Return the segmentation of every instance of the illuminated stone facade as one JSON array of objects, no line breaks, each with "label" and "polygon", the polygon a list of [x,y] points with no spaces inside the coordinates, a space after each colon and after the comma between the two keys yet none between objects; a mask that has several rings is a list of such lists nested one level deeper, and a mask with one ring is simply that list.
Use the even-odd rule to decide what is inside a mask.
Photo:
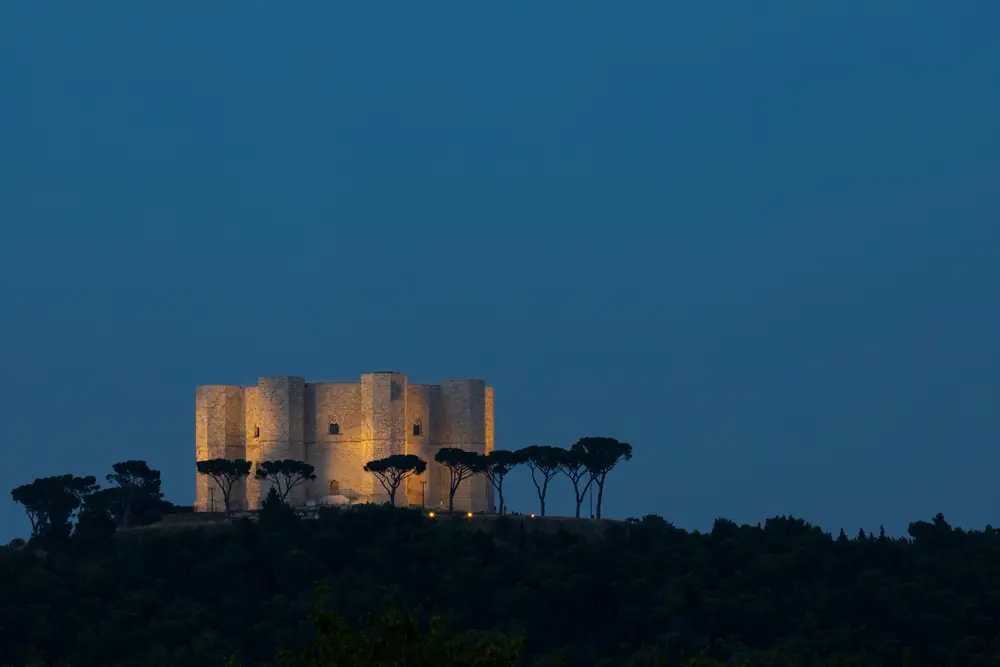
[{"label": "illuminated stone facade", "polygon": [[[287,458],[306,461],[315,467],[317,480],[294,489],[290,500],[294,505],[325,501],[333,503],[387,502],[387,495],[375,478],[362,470],[366,462],[398,453],[415,454],[429,463],[425,474],[411,477],[397,493],[396,505],[447,507],[448,501],[449,471],[433,461],[435,452],[442,447],[455,447],[482,453],[493,451],[494,391],[481,380],[447,380],[435,385],[409,384],[405,373],[378,372],[362,375],[360,383],[309,383],[299,376],[262,377],[256,386],[216,385],[199,386],[196,391],[196,460],[215,458],[244,458],[252,462]],[[494,512],[492,485],[480,475],[462,482],[455,499],[456,510]],[[252,475],[231,494],[234,507],[255,509],[268,492],[268,482],[260,482]],[[197,511],[222,510],[222,495],[212,480],[196,473],[196,507]]]}]

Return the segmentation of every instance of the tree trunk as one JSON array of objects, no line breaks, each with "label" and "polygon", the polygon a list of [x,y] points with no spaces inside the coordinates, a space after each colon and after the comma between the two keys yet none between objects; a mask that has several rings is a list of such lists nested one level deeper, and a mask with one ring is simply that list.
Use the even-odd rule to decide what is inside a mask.
[{"label": "tree trunk", "polygon": [[126,497],[124,511],[122,519],[123,521],[123,527],[128,528],[130,524],[130,512],[132,503],[132,499],[131,490],[130,490]]},{"label": "tree trunk", "polygon": [[575,486],[576,504],[575,517],[580,519],[580,514],[583,497],[579,492]]},{"label": "tree trunk", "polygon": [[219,477],[212,477],[212,478],[223,497],[224,510],[226,519],[230,518],[230,491],[232,486],[231,482],[228,486],[224,484],[223,478]]},{"label": "tree trunk", "polygon": [[540,504],[540,515],[544,517],[544,487],[547,486],[548,478],[546,477],[543,486],[538,485],[535,475],[535,468],[531,468],[531,475],[533,483],[536,487],[536,491]]},{"label": "tree trunk", "polygon": [[497,490],[499,498],[499,510],[498,514],[503,517],[504,513],[504,498],[502,488],[502,482],[498,485]]},{"label": "tree trunk", "polygon": [[604,479],[601,479],[598,483],[598,494],[596,510],[596,519],[601,519],[601,513],[603,494]]},{"label": "tree trunk", "polygon": [[453,485],[450,490],[449,495],[449,513],[453,515],[454,513],[454,497],[457,490],[457,487]]},{"label": "tree trunk", "polygon": [[397,488],[398,487],[394,486],[390,488],[389,494],[390,506],[395,507],[395,496]]}]

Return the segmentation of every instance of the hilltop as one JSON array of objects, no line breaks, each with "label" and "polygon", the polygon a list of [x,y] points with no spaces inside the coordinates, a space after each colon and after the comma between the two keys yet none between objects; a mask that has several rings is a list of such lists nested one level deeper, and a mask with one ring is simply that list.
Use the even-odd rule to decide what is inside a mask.
[{"label": "hilltop", "polygon": [[[316,520],[303,520],[279,508],[263,511],[258,522],[244,519],[193,527],[174,517],[158,529],[121,530],[114,536],[83,531],[55,547],[0,550],[0,623],[6,640],[0,644],[0,665],[63,664],[78,667],[223,665],[234,656],[244,665],[272,663],[279,649],[316,646],[315,605],[338,612],[367,632],[399,631],[394,608],[422,619],[439,614],[464,641],[480,641],[484,631],[512,652],[523,641],[521,662],[503,662],[506,653],[494,647],[492,662],[442,662],[437,664],[640,666],[683,664],[701,655],[702,665],[747,658],[754,664],[879,665],[995,665],[1000,647],[1000,530],[955,530],[941,517],[911,524],[909,539],[881,535],[833,536],[797,518],[775,517],[756,527],[719,519],[709,534],[679,530],[657,516],[598,524],[585,520],[427,517],[419,511],[361,505],[350,510],[324,510]],[[322,641],[340,646],[360,640],[333,624],[320,624]],[[394,647],[394,641],[372,640],[371,645]],[[399,663],[349,662],[354,665]]]}]

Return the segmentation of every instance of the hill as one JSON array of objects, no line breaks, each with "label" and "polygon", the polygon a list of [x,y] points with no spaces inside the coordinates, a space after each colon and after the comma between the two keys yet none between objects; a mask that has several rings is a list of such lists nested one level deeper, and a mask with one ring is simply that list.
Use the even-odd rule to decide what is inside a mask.
[{"label": "hill", "polygon": [[[1000,656],[1000,530],[954,530],[942,518],[911,524],[909,540],[870,535],[833,537],[797,518],[775,517],[761,526],[740,526],[720,519],[708,535],[679,530],[657,517],[603,524],[513,517],[470,522],[466,517],[428,519],[419,512],[374,506],[326,512],[312,522],[285,515],[184,529],[120,531],[116,538],[78,535],[47,551],[11,546],[0,551],[0,664],[94,666],[221,666],[234,656],[244,665],[270,663],[280,649],[315,645],[317,639],[310,619],[317,601],[352,621],[381,618],[388,602],[420,618],[440,614],[455,632],[481,631],[523,639],[522,665],[677,665],[698,657],[721,661],[747,659],[758,664],[933,665],[996,665]],[[326,591],[317,599],[318,581]]]}]

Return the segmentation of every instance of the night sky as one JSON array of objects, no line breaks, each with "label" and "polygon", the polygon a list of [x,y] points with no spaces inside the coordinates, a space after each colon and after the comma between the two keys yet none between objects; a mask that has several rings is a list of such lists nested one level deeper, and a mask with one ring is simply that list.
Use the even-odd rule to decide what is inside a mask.
[{"label": "night sky", "polygon": [[[32,2],[0,2],[0,489],[65,472],[103,476],[115,461],[139,457],[162,471],[168,498],[189,505],[194,495],[194,390],[201,383],[254,383],[259,375],[301,374],[311,381],[356,381],[362,372],[393,368],[419,383],[478,376],[496,388],[497,447],[571,443],[583,435],[610,435],[634,444],[635,456],[608,479],[605,514],[620,518],[657,512],[682,527],[708,529],[717,515],[752,524],[777,514],[799,515],[827,529],[904,531],[908,522],[940,513],[965,528],[1000,523],[1000,44],[1000,3],[884,0],[699,3],[649,2]],[[0,539],[28,532],[19,505],[0,502]],[[534,488],[519,473],[507,495],[513,510],[534,511]],[[571,512],[571,489],[561,480],[550,494],[553,514]]]}]

